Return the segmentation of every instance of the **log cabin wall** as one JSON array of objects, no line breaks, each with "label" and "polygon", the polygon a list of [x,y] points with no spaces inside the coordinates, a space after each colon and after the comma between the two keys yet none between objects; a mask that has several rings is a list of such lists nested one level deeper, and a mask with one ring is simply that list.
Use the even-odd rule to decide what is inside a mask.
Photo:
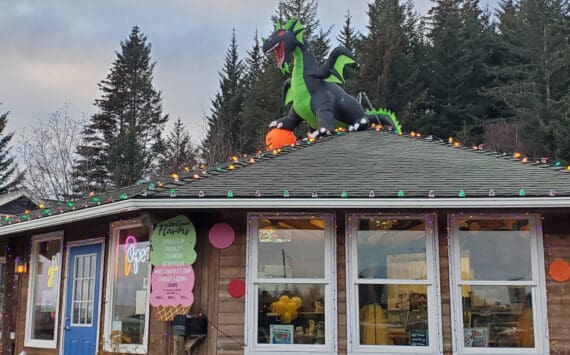
[{"label": "log cabin wall", "polygon": [[[158,213],[158,219],[162,220],[181,214],[187,215],[195,225],[198,233],[197,251],[199,256],[194,266],[196,274],[195,300],[191,313],[205,313],[210,321],[207,338],[197,349],[196,354],[243,354],[245,321],[245,297],[235,299],[228,295],[227,286],[231,279],[245,279],[247,226],[247,211],[228,211],[192,213],[181,211],[170,211],[166,213]],[[548,315],[550,338],[550,349],[552,354],[570,354],[570,306],[570,282],[554,282],[548,273],[548,267],[556,258],[570,262],[570,219],[567,214],[544,211],[542,224],[544,232],[545,271],[548,300]],[[447,225],[447,214],[440,211],[438,218],[439,268],[443,349],[445,354],[451,354],[452,348]],[[347,349],[345,239],[344,212],[337,212],[336,217],[337,231],[336,235],[337,251],[337,319],[338,323],[337,338],[339,354],[345,354]],[[44,349],[24,348],[24,340],[29,273],[17,277],[14,297],[6,297],[10,320],[16,331],[14,354],[26,349],[27,355],[40,354],[59,354],[60,343],[58,339],[58,349]],[[60,230],[64,230],[64,249],[63,260],[67,259],[65,244],[70,241],[105,236],[105,265],[107,265],[110,245],[109,225],[116,217],[70,225],[54,229],[37,231],[33,235]],[[149,354],[165,354],[171,351],[171,337],[166,336],[170,331],[170,323],[159,321],[151,310],[150,315]],[[208,231],[216,222],[226,222],[235,228],[236,236],[235,243],[226,249],[216,249],[208,242]],[[30,256],[30,234],[9,238],[14,256]],[[3,333],[3,352],[9,354],[11,341],[4,341],[9,334]],[[105,306],[102,301],[100,343],[102,342]],[[7,274],[13,271],[13,260],[7,260]],[[5,286],[11,291],[13,280],[7,280]],[[60,294],[63,298],[64,284],[62,279]],[[104,279],[102,294],[105,295],[106,279]],[[64,262],[61,273],[65,276],[66,266]],[[60,302],[60,316],[62,311],[63,302]],[[58,338],[62,336],[59,330]]]},{"label": "log cabin wall", "polygon": [[570,213],[566,214],[545,214],[542,221],[545,257],[545,269],[548,312],[548,320],[550,339],[550,348],[551,354],[562,355],[566,355],[570,354],[570,281],[560,282],[555,282],[549,274],[549,265],[555,260],[560,259],[570,263]]}]

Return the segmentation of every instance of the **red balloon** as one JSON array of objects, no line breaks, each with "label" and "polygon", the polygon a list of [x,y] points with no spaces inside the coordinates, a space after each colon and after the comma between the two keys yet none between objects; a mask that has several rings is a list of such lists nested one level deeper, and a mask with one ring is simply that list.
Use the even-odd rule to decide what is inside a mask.
[{"label": "red balloon", "polygon": [[266,149],[268,150],[277,149],[287,145],[295,144],[296,138],[293,132],[285,129],[273,128],[275,129],[270,130],[266,136]]},{"label": "red balloon", "polygon": [[228,292],[232,298],[240,298],[244,296],[245,292],[245,282],[242,280],[238,279],[234,279],[229,282],[229,283],[227,287]]}]

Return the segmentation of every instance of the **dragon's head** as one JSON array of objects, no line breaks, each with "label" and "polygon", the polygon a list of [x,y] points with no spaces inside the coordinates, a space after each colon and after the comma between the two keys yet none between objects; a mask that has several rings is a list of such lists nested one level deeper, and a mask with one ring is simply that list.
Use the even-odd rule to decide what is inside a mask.
[{"label": "dragon's head", "polygon": [[292,53],[296,47],[304,43],[303,38],[305,27],[297,19],[292,18],[284,24],[278,23],[275,24],[275,31],[268,39],[264,39],[263,47],[263,51],[267,54],[272,51],[274,52],[276,57],[279,68],[284,72],[288,72],[288,64],[291,58]]}]

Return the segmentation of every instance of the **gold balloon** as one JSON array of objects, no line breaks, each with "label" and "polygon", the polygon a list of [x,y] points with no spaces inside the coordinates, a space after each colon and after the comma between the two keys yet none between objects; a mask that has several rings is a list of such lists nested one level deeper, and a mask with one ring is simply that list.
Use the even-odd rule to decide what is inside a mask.
[{"label": "gold balloon", "polygon": [[287,295],[284,295],[280,296],[280,297],[279,301],[285,303],[285,304],[289,302],[290,300],[288,296]]},{"label": "gold balloon", "polygon": [[287,324],[291,323],[292,319],[292,314],[289,312],[285,312],[281,317],[282,323]]},{"label": "gold balloon", "polygon": [[300,308],[302,305],[302,301],[300,297],[294,296],[296,297],[292,297],[291,300],[293,302],[297,305],[297,308]]},{"label": "gold balloon", "polygon": [[295,320],[297,318],[298,314],[296,310],[293,311],[288,313],[292,314],[291,315],[291,320]]},{"label": "gold balloon", "polygon": [[288,302],[286,306],[286,310],[289,312],[296,312],[297,308],[297,306],[295,302]]}]

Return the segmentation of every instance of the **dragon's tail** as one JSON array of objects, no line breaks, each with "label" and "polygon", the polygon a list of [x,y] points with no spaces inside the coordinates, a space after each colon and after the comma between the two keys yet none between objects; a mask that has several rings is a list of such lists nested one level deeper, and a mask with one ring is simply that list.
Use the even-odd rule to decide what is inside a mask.
[{"label": "dragon's tail", "polygon": [[397,119],[394,113],[386,109],[381,108],[376,110],[365,110],[366,115],[370,120],[372,122],[376,122],[377,124],[381,124],[385,126],[391,126],[395,134],[401,134],[402,132],[401,125]]}]

